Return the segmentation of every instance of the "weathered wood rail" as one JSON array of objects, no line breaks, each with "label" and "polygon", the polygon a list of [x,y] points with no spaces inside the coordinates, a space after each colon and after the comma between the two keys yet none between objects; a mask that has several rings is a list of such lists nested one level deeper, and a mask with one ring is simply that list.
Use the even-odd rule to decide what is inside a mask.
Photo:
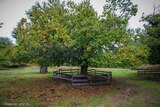
[{"label": "weathered wood rail", "polygon": [[151,79],[160,80],[160,69],[137,69],[136,68],[137,72],[138,75],[148,79]]},{"label": "weathered wood rail", "polygon": [[94,69],[90,69],[88,70],[88,74],[86,75],[81,75],[80,73],[80,69],[60,69],[56,71],[53,71],[53,78],[58,79],[60,79],[71,82],[73,86],[78,85],[95,85],[106,84],[110,84],[112,80],[112,74],[111,72],[101,71],[97,71]]}]

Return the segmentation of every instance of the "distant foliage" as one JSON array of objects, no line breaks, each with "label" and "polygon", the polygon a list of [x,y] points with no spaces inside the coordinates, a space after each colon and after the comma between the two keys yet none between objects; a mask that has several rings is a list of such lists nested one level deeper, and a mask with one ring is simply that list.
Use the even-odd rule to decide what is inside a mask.
[{"label": "distant foliage", "polygon": [[148,23],[144,24],[144,27],[146,31],[146,33],[145,37],[142,37],[142,42],[148,46],[150,50],[149,61],[149,63],[154,64],[160,64],[160,7],[154,7],[154,12],[151,14],[146,16],[142,16],[142,21],[146,22]]},{"label": "distant foliage", "polygon": [[5,37],[0,37],[0,66],[12,66],[16,64],[17,64],[15,58],[16,60],[16,51],[15,47],[12,43],[12,42],[9,38]]}]

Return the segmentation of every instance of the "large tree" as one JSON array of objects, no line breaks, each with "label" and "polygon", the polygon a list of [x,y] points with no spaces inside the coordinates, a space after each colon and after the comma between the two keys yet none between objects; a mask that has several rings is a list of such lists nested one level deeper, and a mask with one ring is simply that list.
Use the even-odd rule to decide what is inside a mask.
[{"label": "large tree", "polygon": [[106,0],[106,5],[104,6],[104,10],[102,15],[98,17],[97,13],[91,5],[89,0],[85,0],[79,4],[75,4],[74,2],[70,2],[68,3],[70,8],[69,13],[70,14],[69,19],[67,25],[68,30],[69,28],[69,33],[74,41],[75,41],[73,47],[72,47],[75,52],[73,52],[74,58],[75,60],[71,62],[73,63],[77,62],[77,64],[81,66],[81,74],[87,74],[87,69],[89,65],[94,65],[92,66],[99,65],[106,65],[106,54],[111,53],[112,55],[118,52],[118,48],[121,48],[126,46],[128,42],[124,43],[126,41],[121,39],[131,39],[132,37],[128,34],[127,27],[129,19],[133,16],[136,15],[137,9],[137,5],[133,5],[130,1],[131,0]]},{"label": "large tree", "polygon": [[[46,67],[53,64],[58,65],[65,63],[68,63],[74,65],[79,65],[81,68],[81,74],[87,74],[88,66],[93,65],[91,66],[100,65],[107,65],[103,63],[110,62],[105,60],[109,58],[108,52],[111,56],[118,55],[118,52],[124,53],[126,49],[130,51],[133,47],[129,44],[134,44],[132,38],[133,38],[128,29],[127,30],[128,21],[132,16],[136,15],[137,10],[137,6],[132,4],[129,0],[107,0],[104,8],[103,15],[99,16],[90,3],[90,0],[85,0],[78,4],[74,3],[75,2],[70,1],[66,3],[58,0],[49,0],[48,2],[44,2],[41,6],[38,2],[27,12],[28,20],[23,18],[18,25],[13,34],[14,38],[16,38],[17,42],[22,58],[27,59],[26,62],[30,62],[39,64],[43,68],[39,71],[42,73],[47,72]],[[132,61],[124,62],[129,64]],[[138,50],[140,48],[134,48],[134,49]],[[134,57],[140,57],[138,55]],[[121,63],[119,66],[123,65]],[[118,50],[121,48],[121,51]],[[131,52],[131,54],[135,54]],[[122,62],[123,60],[119,60]],[[129,48],[125,47],[128,46]]]},{"label": "large tree", "polygon": [[87,74],[87,71],[88,67],[92,61],[100,56],[102,51],[102,45],[101,40],[102,42],[101,29],[101,25],[100,20],[97,14],[97,13],[91,5],[89,0],[85,0],[79,4],[75,4],[74,2],[69,2],[68,5],[69,9],[69,13],[68,17],[69,19],[67,23],[66,22],[68,31],[69,29],[69,34],[74,42],[71,48],[72,51],[69,51],[69,53],[72,53],[72,59],[71,63],[73,64],[75,63],[80,66],[81,66],[81,74]]},{"label": "large tree", "polygon": [[22,57],[26,62],[35,63],[39,64],[40,66],[40,73],[45,73],[49,70],[47,70],[47,66],[52,65],[54,62],[57,66],[57,64],[61,63],[62,58],[61,50],[65,47],[69,46],[70,42],[70,38],[67,34],[67,32],[64,26],[60,23],[64,17],[66,13],[66,11],[64,8],[65,5],[58,0],[50,0],[46,3],[45,1],[41,6],[38,2],[28,11],[27,10],[28,21],[24,18],[21,19],[13,33],[13,37],[16,38],[17,42],[20,52],[19,52]]}]

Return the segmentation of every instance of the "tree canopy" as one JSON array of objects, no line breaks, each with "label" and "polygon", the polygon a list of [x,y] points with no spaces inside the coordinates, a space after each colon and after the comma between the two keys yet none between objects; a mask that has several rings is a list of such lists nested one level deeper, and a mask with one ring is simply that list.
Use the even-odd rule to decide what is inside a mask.
[{"label": "tree canopy", "polygon": [[16,40],[19,49],[19,53],[23,60],[27,62],[39,64],[42,68],[51,65],[60,65],[65,63],[75,65],[81,66],[81,73],[86,75],[88,66],[107,66],[111,67],[124,66],[124,67],[135,66],[142,64],[143,62],[142,58],[147,57],[145,46],[140,47],[141,44],[135,40],[132,30],[127,28],[129,19],[133,16],[135,16],[137,11],[137,5],[132,4],[131,0],[107,0],[104,6],[103,14],[99,16],[97,12],[90,3],[90,0],[85,0],[78,4],[77,4],[72,1],[64,2],[66,1],[60,2],[60,0],[48,0],[48,2],[43,2],[41,6],[38,2],[26,13],[29,19],[22,18],[13,32],[13,36]]}]

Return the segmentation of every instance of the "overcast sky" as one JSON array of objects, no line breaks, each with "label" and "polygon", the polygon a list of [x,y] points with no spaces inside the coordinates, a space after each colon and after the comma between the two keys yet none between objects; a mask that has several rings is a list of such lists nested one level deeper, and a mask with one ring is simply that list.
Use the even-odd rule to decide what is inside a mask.
[{"label": "overcast sky", "polygon": [[[43,2],[41,1],[46,1],[44,0],[0,0],[0,22],[3,22],[4,24],[0,30],[0,37],[7,37],[12,38],[11,33],[12,32],[14,27],[16,27],[17,23],[18,22],[19,22],[22,17],[26,17],[25,12],[26,11],[32,7],[32,5],[34,5],[36,1]],[[131,0],[133,3],[138,5],[138,12],[136,16],[132,18],[131,19],[129,22],[129,27],[134,28],[141,27],[141,28],[143,27],[143,23],[139,22],[141,16],[144,11],[145,15],[149,14],[153,12],[153,9],[154,3],[157,7],[160,3],[160,0]],[[101,14],[103,9],[103,5],[105,4],[105,0],[90,0],[92,5],[99,14]],[[80,0],[72,0],[76,2],[82,1]]]}]

